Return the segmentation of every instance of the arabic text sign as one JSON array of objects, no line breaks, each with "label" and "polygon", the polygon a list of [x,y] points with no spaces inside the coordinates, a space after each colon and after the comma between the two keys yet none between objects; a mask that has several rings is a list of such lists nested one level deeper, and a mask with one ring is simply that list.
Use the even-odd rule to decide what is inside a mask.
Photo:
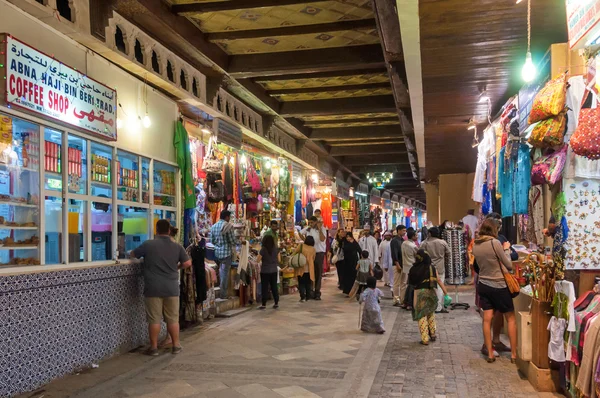
[{"label": "arabic text sign", "polygon": [[569,44],[571,49],[576,48],[582,48],[587,45],[586,41],[592,38],[599,33],[600,11],[600,0],[585,1],[579,0],[566,0]]},{"label": "arabic text sign", "polygon": [[79,72],[11,37],[8,37],[6,51],[6,98],[7,102],[40,114],[53,118],[88,131],[94,134],[110,140],[117,140],[116,119],[117,105],[116,92]]}]

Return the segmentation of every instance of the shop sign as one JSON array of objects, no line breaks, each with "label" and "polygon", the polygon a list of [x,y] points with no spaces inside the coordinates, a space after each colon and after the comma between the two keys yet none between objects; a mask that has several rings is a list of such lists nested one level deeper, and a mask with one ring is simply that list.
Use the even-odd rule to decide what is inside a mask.
[{"label": "shop sign", "polygon": [[117,109],[117,98],[116,91],[67,66],[51,57],[42,53],[14,38],[7,35],[6,40],[4,69],[6,74],[5,98],[7,104],[27,110],[62,122],[89,132],[100,137],[113,141],[117,139],[116,115]]},{"label": "shop sign", "polygon": [[569,40],[569,45],[571,49],[580,49],[589,45],[588,42],[597,38],[600,32],[600,0],[585,1],[579,0],[567,0],[566,5],[568,34]]},{"label": "shop sign", "polygon": [[380,197],[378,196],[371,195],[370,198],[370,202],[368,202],[372,205],[381,206],[382,201]]},{"label": "shop sign", "polygon": [[223,143],[234,149],[241,149],[242,145],[242,130],[237,126],[222,119],[218,118],[213,120],[213,126],[214,130],[217,134],[217,140],[219,143]]},{"label": "shop sign", "polygon": [[386,210],[391,210],[392,208],[392,204],[391,200],[387,199],[384,199],[383,202],[383,208]]}]

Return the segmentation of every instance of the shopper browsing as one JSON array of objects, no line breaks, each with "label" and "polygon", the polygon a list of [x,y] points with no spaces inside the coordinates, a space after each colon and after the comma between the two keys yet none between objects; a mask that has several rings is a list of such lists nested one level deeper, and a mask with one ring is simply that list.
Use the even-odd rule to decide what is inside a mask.
[{"label": "shopper browsing", "polygon": [[362,312],[361,329],[364,332],[383,334],[385,332],[379,301],[383,294],[376,286],[377,280],[373,277],[368,277],[366,283],[366,289],[360,296],[359,303],[364,304],[364,307]]},{"label": "shopper browsing", "polygon": [[315,284],[314,285],[314,300],[321,300],[321,288],[323,269],[324,260],[326,252],[326,231],[323,226],[323,222],[318,220],[316,216],[312,216],[309,220],[309,226],[301,232],[304,237],[312,236],[315,241],[315,245],[316,255],[314,265]]},{"label": "shopper browsing", "polygon": [[298,288],[300,296],[300,302],[304,302],[308,300],[312,297],[312,286],[315,280],[314,269],[314,261],[316,256],[316,252],[314,247],[315,243],[313,236],[307,236],[303,244],[299,245],[292,255],[292,261],[302,262],[300,258],[295,259],[296,255],[301,254],[306,261],[304,267],[294,268],[294,274],[298,281]]},{"label": "shopper browsing", "polygon": [[273,309],[279,308],[279,293],[277,284],[280,259],[279,249],[275,245],[275,241],[272,235],[264,235],[262,242],[262,246],[257,261],[261,263],[260,278],[261,276],[261,292],[262,304],[258,309],[265,310],[268,299],[269,289],[273,297],[274,303]]},{"label": "shopper browsing", "polygon": [[402,304],[402,308],[410,310],[412,307],[412,298],[411,289],[408,288],[408,275],[412,267],[416,260],[416,256],[418,249],[416,242],[418,238],[417,234],[414,228],[409,228],[406,235],[408,239],[402,243],[402,271],[400,291],[400,296],[403,301]]},{"label": "shopper browsing", "polygon": [[230,224],[231,214],[227,209],[220,212],[220,220],[211,227],[210,234],[211,243],[215,246],[215,252],[216,262],[219,267],[220,287],[220,295],[222,299],[226,299],[228,296],[228,291],[231,265],[235,241],[233,230],[233,226]]},{"label": "shopper browsing", "polygon": [[371,262],[371,266],[374,267],[378,264],[379,260],[378,244],[376,238],[372,234],[370,230],[365,230],[363,237],[359,240],[359,244],[362,250],[368,251],[369,257],[369,261]]},{"label": "shopper browsing", "polygon": [[[441,239],[440,230],[436,226],[428,230],[429,237],[421,244],[421,249],[425,250],[430,255],[433,266],[436,268],[437,274],[438,281],[445,281],[445,261],[446,257],[451,255],[451,251],[449,246],[445,240]],[[438,304],[436,311],[438,313],[447,313],[443,306],[444,300],[442,289],[438,286],[437,290]]]},{"label": "shopper browsing", "polygon": [[513,301],[504,278],[504,273],[512,270],[512,264],[508,256],[503,249],[502,245],[498,239],[497,223],[492,219],[486,219],[479,229],[479,236],[475,241],[473,251],[479,270],[479,280],[477,288],[480,306],[483,311],[483,330],[486,359],[490,363],[495,361],[494,349],[492,339],[492,323],[495,313],[503,315],[506,319],[508,327],[508,333],[511,345],[511,362],[516,363],[517,332]]},{"label": "shopper browsing", "polygon": [[391,242],[390,247],[393,265],[393,290],[392,288],[394,306],[400,307],[403,300],[400,295],[402,275],[402,244],[404,241],[404,237],[406,234],[406,227],[403,225],[397,225],[396,230],[397,234]]},{"label": "shopper browsing", "polygon": [[161,322],[164,318],[173,345],[172,354],[178,354],[181,350],[179,335],[179,269],[190,267],[192,264],[184,248],[170,237],[170,224],[168,220],[160,219],[156,225],[156,239],[146,241],[131,252],[130,257],[135,258],[145,258],[142,266],[144,281],[144,291],[146,312],[150,342],[150,347],[145,353],[154,357],[158,355],[158,338],[161,328]]}]

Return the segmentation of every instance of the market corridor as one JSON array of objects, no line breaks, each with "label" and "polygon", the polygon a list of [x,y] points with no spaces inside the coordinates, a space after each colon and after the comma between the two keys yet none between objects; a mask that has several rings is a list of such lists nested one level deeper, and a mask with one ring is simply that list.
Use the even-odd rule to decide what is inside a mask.
[{"label": "market corridor", "polygon": [[[156,358],[149,358],[135,352],[101,363],[100,368],[54,382],[34,396],[43,398],[66,397],[96,398],[113,397],[215,397],[231,398],[322,397],[467,397],[490,396],[531,397],[537,395],[529,383],[520,379],[515,368],[506,357],[493,364],[485,364],[478,351],[482,343],[479,318],[473,310],[458,310],[438,317],[439,341],[427,347],[420,346],[417,329],[408,312],[399,312],[388,299],[382,302],[384,322],[388,331],[384,336],[363,333],[358,330],[358,305],[350,302],[335,290],[335,282],[332,278],[325,281],[323,301],[300,304],[296,295],[283,297],[280,310],[259,311],[254,309],[236,317],[210,322],[199,330],[184,332],[184,352],[176,357],[167,352]],[[111,377],[102,376],[102,372],[113,372]]]}]

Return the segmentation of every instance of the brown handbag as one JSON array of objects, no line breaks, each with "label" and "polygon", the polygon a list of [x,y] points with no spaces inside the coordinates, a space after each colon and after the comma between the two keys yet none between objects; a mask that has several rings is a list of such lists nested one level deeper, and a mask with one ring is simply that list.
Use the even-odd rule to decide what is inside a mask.
[{"label": "brown handbag", "polygon": [[512,298],[517,297],[520,293],[520,286],[514,275],[513,275],[508,272],[504,272],[501,261],[493,245],[493,240],[491,240],[492,247],[496,256],[497,260],[505,281],[510,294]]}]

